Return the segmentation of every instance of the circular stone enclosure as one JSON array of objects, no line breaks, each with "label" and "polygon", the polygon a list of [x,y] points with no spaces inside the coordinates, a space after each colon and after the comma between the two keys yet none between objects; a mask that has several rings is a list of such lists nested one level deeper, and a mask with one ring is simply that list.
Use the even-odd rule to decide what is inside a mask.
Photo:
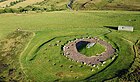
[{"label": "circular stone enclosure", "polygon": [[[112,46],[112,45],[103,40],[102,40],[98,38],[92,38],[90,39],[87,38],[83,39],[78,39],[74,41],[72,41],[67,44],[63,47],[64,55],[65,56],[75,61],[86,64],[94,66],[93,65],[100,63],[102,63],[106,60],[110,58],[114,55],[115,51],[115,50]],[[78,50],[79,49],[82,47],[88,45],[90,47],[95,45],[93,44],[95,44],[98,43],[105,47],[105,51],[98,55],[99,56],[94,56],[88,57],[83,54],[79,53]],[[91,45],[89,45],[88,44],[89,44]]]},{"label": "circular stone enclosure", "polygon": [[76,45],[76,47],[79,53],[83,54],[84,55],[89,57],[99,55],[103,52],[104,52],[106,48],[105,47],[105,46],[100,45],[102,44],[96,43],[91,42],[93,43],[91,43],[87,41],[79,41]]}]

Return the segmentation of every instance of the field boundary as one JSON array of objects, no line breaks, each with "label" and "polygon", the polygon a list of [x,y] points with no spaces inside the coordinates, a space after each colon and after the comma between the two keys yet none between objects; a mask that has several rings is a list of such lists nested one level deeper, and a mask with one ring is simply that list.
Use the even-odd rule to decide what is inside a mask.
[{"label": "field boundary", "polygon": [[21,62],[22,56],[23,54],[26,50],[33,39],[35,35],[34,31],[33,34],[33,35],[31,39],[28,43],[24,49],[21,53],[19,59],[20,67],[23,72],[24,73],[27,78],[29,76],[25,73],[24,68]]}]

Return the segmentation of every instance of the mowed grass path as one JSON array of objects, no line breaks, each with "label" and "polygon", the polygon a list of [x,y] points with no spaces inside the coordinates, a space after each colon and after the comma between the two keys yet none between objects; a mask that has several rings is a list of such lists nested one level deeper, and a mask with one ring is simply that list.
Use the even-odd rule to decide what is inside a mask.
[{"label": "mowed grass path", "polygon": [[[44,50],[46,48],[50,49],[51,48],[47,47],[48,43],[45,48],[44,46],[43,46],[37,54],[36,58],[34,60],[30,61],[29,60],[35,55],[34,53],[37,48],[43,43],[55,37],[65,36],[69,36],[68,38],[63,41],[64,42],[67,40],[75,38],[76,37],[69,37],[71,36],[80,35],[81,38],[82,36],[81,35],[87,36],[86,35],[94,36],[92,37],[108,32],[108,29],[107,29],[102,26],[109,26],[128,25],[136,27],[134,32],[120,32],[114,31],[116,36],[122,38],[122,37],[132,42],[133,44],[139,37],[140,23],[140,14],[139,12],[117,11],[91,11],[87,12],[83,11],[75,12],[61,11],[63,12],[50,12],[46,13],[22,14],[1,14],[0,17],[0,38],[3,38],[7,33],[11,32],[16,29],[19,28],[26,30],[34,31],[36,34],[21,58],[21,62],[23,66],[23,71],[27,74],[28,78],[37,81],[44,81],[49,80],[47,81],[62,80],[66,81],[68,80],[73,81],[77,75],[81,78],[76,79],[79,81],[99,71],[95,69],[95,71],[91,72],[91,67],[89,66],[84,66],[85,69],[75,67],[81,65],[77,63],[69,60],[65,57],[63,57],[60,53],[61,46],[52,48],[48,53],[52,53],[53,56],[49,56],[52,57],[58,57],[56,61],[52,61],[52,63],[48,63],[48,59],[45,59],[45,57],[51,55],[51,54],[43,54]],[[120,46],[124,43],[121,43],[113,37],[113,33],[111,37],[109,38],[113,38],[112,42],[116,42],[119,47],[122,48],[120,53],[118,54],[123,56],[119,59],[126,63],[120,68],[128,68],[128,66],[131,62],[134,56],[133,52],[124,53],[125,49],[126,51],[127,45],[130,45],[130,43],[126,41],[122,42],[126,42],[126,46],[124,45],[126,47]],[[67,63],[64,63],[64,67],[64,68],[62,69],[59,64],[57,68],[52,66],[55,62],[59,62],[59,60],[62,62],[66,61]],[[73,67],[74,72],[79,69],[80,71],[72,76],[74,74],[69,75],[69,65],[70,65],[74,65],[74,69]],[[54,41],[55,42],[60,39],[63,40],[63,38],[56,38]],[[107,77],[105,72],[105,76],[98,79],[100,80],[97,79],[99,82],[102,78]],[[129,57],[132,57],[130,58],[129,58],[124,61],[121,59]],[[107,74],[112,74],[112,71],[107,71]],[[115,68],[111,66],[110,70],[115,70]],[[129,21],[127,20],[132,20],[134,19],[137,21]],[[104,68],[105,67],[100,67],[100,70]],[[126,54],[130,54],[129,56],[125,56]],[[117,67],[121,64],[117,63]],[[60,72],[64,69],[64,73]],[[60,76],[59,79],[56,75]],[[50,44],[54,44],[53,41]],[[67,64],[68,64],[68,66],[65,67]],[[60,70],[59,72],[56,70]],[[96,77],[95,75],[93,78]],[[51,51],[54,50],[54,52]],[[124,65],[126,64],[127,66]]]}]

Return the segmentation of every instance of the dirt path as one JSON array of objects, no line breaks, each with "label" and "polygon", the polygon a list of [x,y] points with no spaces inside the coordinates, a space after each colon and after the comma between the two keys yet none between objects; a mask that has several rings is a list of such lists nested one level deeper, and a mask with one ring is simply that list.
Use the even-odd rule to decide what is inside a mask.
[{"label": "dirt path", "polygon": [[131,41],[125,38],[121,38],[124,40],[128,42],[133,45],[135,44]]}]

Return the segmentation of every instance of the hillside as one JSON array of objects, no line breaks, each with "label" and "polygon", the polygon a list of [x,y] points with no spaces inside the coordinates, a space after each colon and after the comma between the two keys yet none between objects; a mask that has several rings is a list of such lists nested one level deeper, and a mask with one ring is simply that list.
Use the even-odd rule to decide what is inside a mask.
[{"label": "hillside", "polygon": [[90,9],[115,9],[130,10],[139,10],[140,9],[140,5],[138,4],[140,4],[140,0],[76,0],[73,4],[73,8],[76,9],[87,9],[85,10]]},{"label": "hillside", "polygon": [[13,8],[26,7],[26,6],[37,3],[45,0],[25,0],[24,2],[20,3],[17,4],[11,7],[12,8]]},{"label": "hillside", "polygon": [[6,5],[10,5],[11,1],[12,2],[17,0],[6,0],[1,2],[0,3],[0,7],[6,7]]},{"label": "hillside", "polygon": [[134,10],[139,11],[140,9],[140,0],[7,0],[0,2],[0,7],[18,8],[20,7],[25,8],[28,10],[46,10],[44,11],[49,10],[53,11],[56,10],[66,10],[70,8],[70,9],[77,10]]},{"label": "hillside", "polygon": [[[69,5],[73,8],[71,9],[78,10],[105,10],[103,9],[108,10],[112,9],[115,10],[119,10],[117,9],[122,10],[140,10],[140,6],[139,3],[140,5],[140,0],[73,0],[75,1],[71,4],[73,5]],[[60,10],[68,8],[67,6],[69,2],[70,4],[69,0],[43,0],[45,1],[32,5],[35,6],[40,7],[44,7],[49,9],[53,7],[53,9],[62,9]]]},{"label": "hillside", "polygon": [[12,7],[13,8],[24,7],[38,2],[45,1],[43,0],[0,0],[0,7]]}]

